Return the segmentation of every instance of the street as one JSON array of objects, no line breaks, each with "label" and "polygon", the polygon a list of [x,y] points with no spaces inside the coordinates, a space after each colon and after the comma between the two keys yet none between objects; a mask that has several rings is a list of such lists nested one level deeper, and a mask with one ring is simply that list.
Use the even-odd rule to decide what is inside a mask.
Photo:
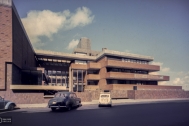
[{"label": "street", "polygon": [[5,112],[0,112],[0,117],[12,117],[12,126],[50,126],[48,125],[56,126],[75,126],[73,125],[82,126],[189,126],[189,101],[170,101],[172,102],[161,103],[157,103],[135,104],[114,104],[112,108],[108,107],[102,107],[100,108],[96,105],[85,105],[79,108],[68,111],[59,111],[53,112],[48,108],[32,108],[18,109],[13,111]]}]

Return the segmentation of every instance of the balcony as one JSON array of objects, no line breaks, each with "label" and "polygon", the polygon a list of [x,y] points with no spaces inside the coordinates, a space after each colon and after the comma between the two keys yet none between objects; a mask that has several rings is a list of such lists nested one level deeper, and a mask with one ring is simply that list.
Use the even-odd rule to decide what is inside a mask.
[{"label": "balcony", "polygon": [[114,72],[110,72],[106,73],[106,78],[109,79],[115,79],[130,80],[139,80],[154,81],[169,81],[169,76],[156,75],[140,74],[130,73]]},{"label": "balcony", "polygon": [[98,74],[88,74],[87,76],[87,80],[99,80],[100,79],[100,75]]},{"label": "balcony", "polygon": [[111,67],[122,68],[135,69],[142,70],[155,71],[159,71],[160,70],[160,66],[155,65],[143,64],[135,63],[125,62],[113,60],[108,60],[107,63],[107,67]]},{"label": "balcony", "polygon": [[88,69],[100,69],[101,68],[101,64],[99,63],[91,63],[91,62],[86,65],[88,65]]}]

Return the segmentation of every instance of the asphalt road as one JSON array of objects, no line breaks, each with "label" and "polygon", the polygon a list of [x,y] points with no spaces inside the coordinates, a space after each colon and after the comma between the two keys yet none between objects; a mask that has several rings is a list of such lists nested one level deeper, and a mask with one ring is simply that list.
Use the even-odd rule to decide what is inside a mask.
[{"label": "asphalt road", "polygon": [[[98,108],[97,105],[85,105],[79,108],[69,111],[61,111],[53,112],[48,108],[41,108],[19,109],[9,112],[1,112],[0,117],[12,117],[12,125],[15,126],[75,126],[73,125],[82,126],[189,126],[189,101],[173,101],[175,102],[160,103],[138,104],[119,104],[115,105],[111,108],[105,107]],[[6,126],[8,124],[3,124]]]}]

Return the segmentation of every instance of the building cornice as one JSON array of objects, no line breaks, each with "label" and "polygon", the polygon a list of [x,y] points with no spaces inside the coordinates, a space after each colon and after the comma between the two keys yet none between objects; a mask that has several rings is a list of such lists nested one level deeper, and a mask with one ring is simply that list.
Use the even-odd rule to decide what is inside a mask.
[{"label": "building cornice", "polygon": [[138,59],[142,60],[153,61],[153,57],[149,56],[145,56],[136,54],[121,52],[112,50],[105,50],[101,52],[96,56],[81,55],[77,54],[68,53],[58,52],[43,50],[35,50],[37,56],[38,55],[46,57],[45,56],[61,57],[69,59],[73,59],[86,60],[96,61],[103,57],[107,55],[115,56],[125,58],[129,58]]}]

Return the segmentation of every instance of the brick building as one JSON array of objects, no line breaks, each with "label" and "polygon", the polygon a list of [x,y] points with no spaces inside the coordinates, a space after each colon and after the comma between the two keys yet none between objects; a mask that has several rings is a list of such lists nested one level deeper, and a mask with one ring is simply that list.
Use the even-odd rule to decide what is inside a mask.
[{"label": "brick building", "polygon": [[5,98],[16,102],[17,103],[44,103],[58,91],[72,91],[77,92],[78,96],[82,98],[83,101],[90,101],[93,99],[97,99],[101,90],[111,90],[112,97],[117,98],[151,99],[158,98],[184,98],[189,97],[189,92],[184,91],[181,86],[162,86],[158,85],[158,81],[169,81],[169,76],[155,75],[150,74],[151,72],[160,71],[160,66],[152,65],[153,58],[149,56],[145,56],[134,54],[110,50],[106,48],[102,48],[102,51],[97,51],[91,50],[91,41],[87,38],[81,38],[77,48],[74,49],[72,54],[70,53],[66,53],[41,50],[34,50],[28,37],[14,5],[11,0],[1,0],[0,3],[0,95]]}]

